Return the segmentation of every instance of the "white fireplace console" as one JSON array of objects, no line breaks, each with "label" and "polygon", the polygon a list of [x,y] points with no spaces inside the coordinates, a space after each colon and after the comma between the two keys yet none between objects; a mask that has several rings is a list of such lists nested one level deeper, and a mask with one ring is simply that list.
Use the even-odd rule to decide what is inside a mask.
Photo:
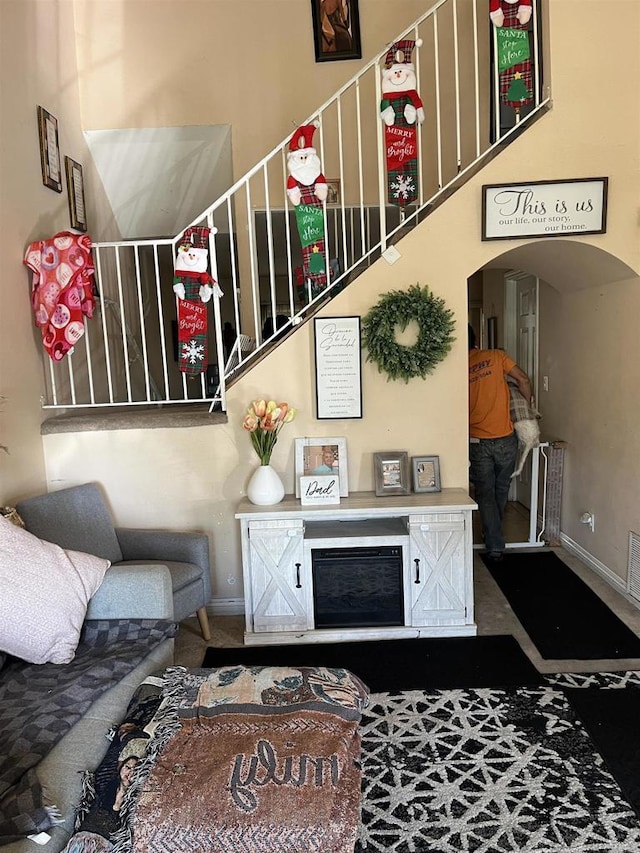
[{"label": "white fireplace console", "polygon": [[[445,489],[440,492],[381,497],[372,492],[355,492],[335,506],[302,506],[299,500],[289,494],[276,506],[260,507],[243,498],[235,517],[240,520],[241,532],[246,624],[244,639],[246,645],[259,645],[411,637],[475,636],[472,563],[472,511],[478,507],[462,489]],[[314,620],[314,601],[312,555],[314,549],[365,547],[374,545],[398,545],[402,552],[402,624],[390,626],[316,628]]]}]

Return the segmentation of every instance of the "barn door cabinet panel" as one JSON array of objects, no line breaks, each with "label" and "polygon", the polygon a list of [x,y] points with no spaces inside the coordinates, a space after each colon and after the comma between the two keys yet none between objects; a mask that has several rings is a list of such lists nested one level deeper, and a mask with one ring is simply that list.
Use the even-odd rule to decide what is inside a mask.
[{"label": "barn door cabinet panel", "polygon": [[310,578],[304,571],[304,552],[303,547],[304,525],[301,520],[266,521],[250,522],[248,526],[248,539],[251,595],[253,603],[252,626],[254,632],[304,630],[313,628],[313,614]]},{"label": "barn door cabinet panel", "polygon": [[415,626],[461,626],[473,621],[472,573],[469,558],[468,526],[462,514],[439,515],[427,514],[420,516],[409,516],[409,560],[411,576],[411,624]]}]

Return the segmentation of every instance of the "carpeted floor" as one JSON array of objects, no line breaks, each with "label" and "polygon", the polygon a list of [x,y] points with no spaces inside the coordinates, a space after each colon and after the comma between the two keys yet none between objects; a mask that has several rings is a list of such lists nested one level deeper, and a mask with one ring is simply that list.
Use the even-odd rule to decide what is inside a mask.
[{"label": "carpeted floor", "polygon": [[640,640],[570,568],[552,552],[525,553],[507,552],[499,564],[483,557],[484,562],[508,601],[520,622],[543,658],[552,659],[596,660],[640,657]]},{"label": "carpeted floor", "polygon": [[577,719],[559,683],[535,688],[420,691],[408,691],[397,695],[375,694],[362,722],[363,782],[362,824],[356,853],[460,853],[562,853],[570,851],[597,853],[636,853],[640,848],[640,823],[605,766],[586,730]]},{"label": "carpeted floor", "polygon": [[442,638],[383,640],[364,642],[329,643],[233,648],[207,648],[202,667],[214,667],[238,664],[273,666],[314,666],[345,667],[360,677],[372,692],[417,689],[467,687],[503,687],[541,684],[542,678],[512,636],[484,636],[467,638]]}]

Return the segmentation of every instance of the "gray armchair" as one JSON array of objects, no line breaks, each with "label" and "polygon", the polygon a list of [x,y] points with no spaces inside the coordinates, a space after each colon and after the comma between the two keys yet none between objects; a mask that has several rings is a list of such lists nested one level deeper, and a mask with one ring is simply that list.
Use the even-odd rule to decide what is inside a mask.
[{"label": "gray armchair", "polygon": [[[166,566],[170,574],[173,598],[173,619],[178,622],[196,612],[204,639],[208,641],[211,636],[206,606],[211,597],[211,587],[208,537],[203,534],[188,532],[173,532],[162,530],[143,530],[114,527],[110,514],[99,487],[93,482],[24,500],[15,505],[28,531],[42,539],[52,542],[66,549],[81,551],[111,560],[112,565],[102,585],[109,585],[109,573],[124,575],[139,567],[153,565]],[[93,602],[100,606],[100,618],[109,618],[99,592],[89,606],[87,618],[96,618],[91,611]],[[137,618],[133,609],[130,618]]]}]

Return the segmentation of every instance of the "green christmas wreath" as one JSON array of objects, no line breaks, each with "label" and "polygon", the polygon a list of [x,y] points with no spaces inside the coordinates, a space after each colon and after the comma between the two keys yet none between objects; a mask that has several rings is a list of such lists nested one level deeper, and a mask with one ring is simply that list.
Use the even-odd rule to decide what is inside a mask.
[{"label": "green christmas wreath", "polygon": [[[425,378],[448,353],[455,339],[452,335],[455,324],[452,311],[446,308],[444,300],[432,295],[427,287],[417,284],[404,291],[392,291],[384,295],[362,320],[362,346],[368,349],[367,360],[377,363],[379,372],[386,372],[389,380],[403,379],[407,383],[411,378],[420,377]],[[411,321],[415,321],[419,328],[418,338],[414,346],[405,346],[397,342],[395,335],[396,327],[403,331]]]}]

